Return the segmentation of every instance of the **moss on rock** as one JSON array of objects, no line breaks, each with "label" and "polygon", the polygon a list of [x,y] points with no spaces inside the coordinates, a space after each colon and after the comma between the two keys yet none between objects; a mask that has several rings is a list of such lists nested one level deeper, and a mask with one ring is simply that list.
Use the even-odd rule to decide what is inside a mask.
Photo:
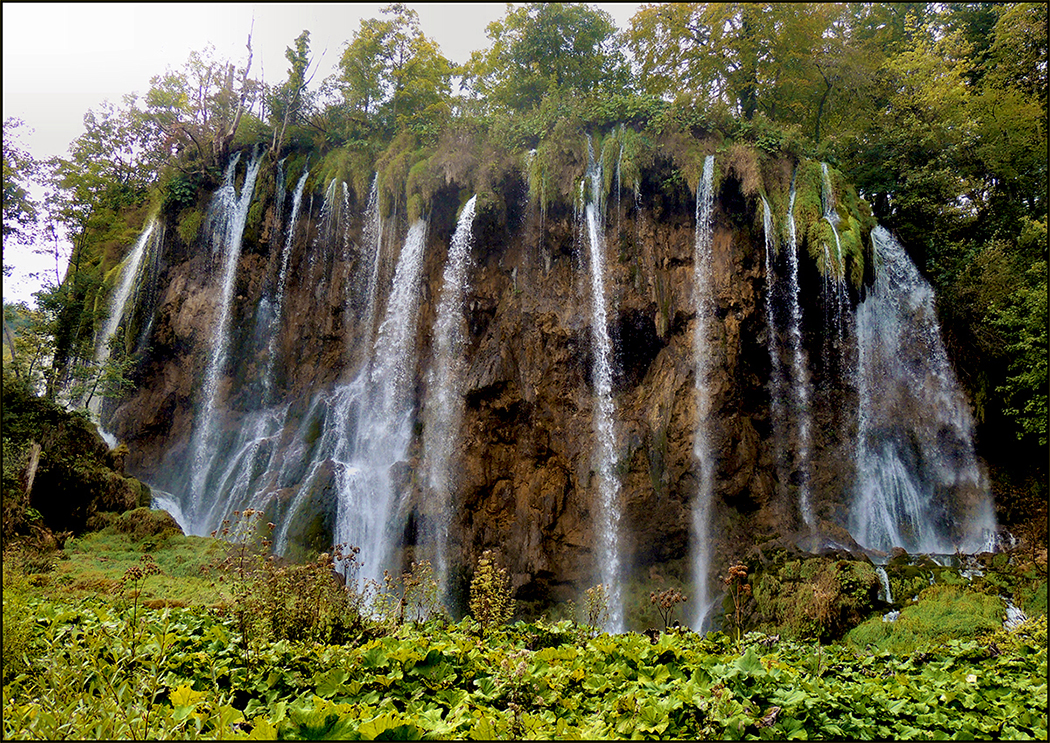
[{"label": "moss on rock", "polygon": [[784,634],[795,639],[829,641],[837,640],[873,612],[880,584],[874,568],[868,561],[809,556],[761,568],[752,580],[756,626],[763,632]]}]

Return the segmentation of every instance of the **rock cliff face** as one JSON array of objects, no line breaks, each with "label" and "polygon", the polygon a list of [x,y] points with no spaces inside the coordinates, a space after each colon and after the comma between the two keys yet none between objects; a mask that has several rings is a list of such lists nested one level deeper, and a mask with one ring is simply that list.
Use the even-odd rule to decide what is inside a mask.
[{"label": "rock cliff face", "polygon": [[[597,479],[586,235],[571,205],[555,203],[543,210],[529,200],[527,182],[512,173],[479,206],[464,301],[467,336],[462,378],[463,420],[453,443],[449,545],[450,583],[455,594],[483,548],[497,549],[521,600],[567,600],[598,581]],[[289,549],[329,546],[334,531],[338,496],[337,462],[315,462],[316,442],[334,422],[315,413],[321,394],[354,378],[371,353],[367,289],[369,273],[366,214],[368,194],[348,190],[346,200],[321,198],[327,184],[308,185],[292,240],[273,365],[276,421],[262,443],[239,451],[237,441],[260,408],[260,375],[266,363],[290,208],[275,197],[273,166],[263,166],[245,233],[233,291],[229,360],[218,385],[222,448],[209,488],[252,468],[250,495],[274,521],[289,523]],[[856,424],[856,390],[849,380],[852,338],[828,331],[829,296],[816,245],[799,244],[799,278],[804,346],[812,388],[810,462],[778,467],[778,459],[798,450],[797,427],[789,425],[774,437],[765,255],[762,196],[746,178],[722,164],[715,187],[713,238],[715,320],[708,349],[712,396],[711,449],[717,453],[712,520],[712,576],[756,543],[775,535],[855,546],[845,528],[855,469],[851,454]],[[608,195],[605,224],[607,305],[613,348],[623,562],[633,575],[689,578],[683,566],[691,550],[692,513],[700,481],[692,447],[697,428],[693,306],[695,196],[659,159],[628,189]],[[218,311],[218,251],[209,245],[205,229],[189,244],[169,227],[158,263],[150,340],[133,394],[105,411],[109,428],[130,447],[127,470],[180,501],[192,462],[191,441]],[[414,435],[405,461],[393,468],[397,499],[386,537],[396,546],[393,564],[429,554],[431,534],[441,519],[420,473],[423,419],[442,274],[458,211],[473,190],[451,179],[430,200],[412,378]],[[384,220],[377,298],[381,317],[408,224],[397,213]],[[785,160],[765,168],[763,190],[786,204],[794,166]],[[804,530],[797,499],[803,470],[812,494],[816,528]],[[778,238],[774,271],[785,272],[785,243]],[[779,339],[773,343],[786,365],[788,352]],[[856,288],[849,285],[847,309],[857,302]]]}]

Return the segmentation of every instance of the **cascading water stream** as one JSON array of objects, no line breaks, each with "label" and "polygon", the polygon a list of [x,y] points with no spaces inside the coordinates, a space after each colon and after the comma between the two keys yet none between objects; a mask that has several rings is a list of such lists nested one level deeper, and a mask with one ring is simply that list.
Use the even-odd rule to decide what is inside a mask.
[{"label": "cascading water stream", "polygon": [[393,285],[370,362],[362,367],[354,379],[316,397],[304,419],[303,427],[317,425],[322,433],[311,454],[298,450],[287,453],[285,461],[302,460],[309,455],[308,469],[275,536],[276,552],[283,553],[288,549],[290,526],[322,478],[330,475],[336,497],[334,542],[360,548],[360,581],[382,582],[384,570],[397,568],[390,563],[405,523],[399,516],[403,469],[411,439],[415,404],[413,380],[415,371],[416,327],[427,223],[419,220],[410,227],[395,270]]},{"label": "cascading water stream", "polygon": [[881,581],[883,591],[879,598],[889,604],[893,603],[890,581],[886,570],[884,566],[876,565],[876,571]]},{"label": "cascading water stream", "polygon": [[215,324],[214,341],[205,374],[201,407],[193,438],[188,501],[182,510],[187,519],[190,533],[198,535],[209,533],[213,525],[205,523],[200,519],[206,496],[205,489],[210,461],[216,453],[213,443],[215,410],[219,379],[227,361],[231,304],[234,280],[241,250],[241,242],[255,183],[262,161],[261,154],[257,150],[248,164],[240,195],[236,192],[234,178],[240,153],[234,156],[227,167],[223,184],[213,197],[209,217],[213,249],[221,247],[223,262],[218,320]]},{"label": "cascading water stream", "polygon": [[282,253],[273,316],[270,323],[266,362],[262,378],[262,407],[269,405],[271,401],[273,382],[273,371],[277,349],[277,344],[280,332],[289,261],[304,188],[309,172],[304,170],[294,191],[292,208],[289,220],[285,245]]},{"label": "cascading water stream", "polygon": [[353,455],[357,467],[345,469],[340,485],[335,537],[337,543],[346,543],[361,547],[363,557],[374,560],[370,570],[367,563],[362,577],[380,580],[383,568],[388,566],[399,531],[391,526],[399,498],[392,468],[405,460],[412,435],[412,415],[414,408],[413,380],[415,369],[415,340],[426,231],[426,223],[419,219],[410,228],[395,270],[394,281],[384,320],[379,329],[364,409],[359,420]]},{"label": "cascading water stream", "polygon": [[795,185],[793,180],[790,191],[787,223],[788,231],[788,255],[789,269],[788,276],[790,303],[788,335],[791,352],[791,388],[792,412],[797,430],[797,451],[795,466],[799,481],[799,510],[805,524],[811,528],[816,524],[812,509],[810,487],[810,439],[811,435],[810,384],[806,354],[802,341],[802,320],[801,316],[797,236],[794,215]]},{"label": "cascading water stream", "polygon": [[785,483],[787,479],[785,433],[785,406],[783,396],[783,391],[785,384],[778,340],[778,327],[775,310],[775,237],[772,212],[767,201],[763,195],[763,223],[764,233],[766,290],[765,305],[767,332],[767,345],[771,367],[769,385],[771,405],[771,420],[773,432],[777,478],[779,483]]},{"label": "cascading water stream", "polygon": [[284,170],[284,163],[287,158],[283,158],[277,162],[276,171],[276,177],[274,207],[274,227],[271,233],[270,246],[272,248],[276,247],[278,241],[284,214],[284,204],[286,197],[286,174]]},{"label": "cascading water stream", "polygon": [[714,492],[715,456],[711,444],[711,423],[710,355],[712,345],[709,338],[710,328],[714,315],[713,253],[712,249],[714,196],[713,189],[714,155],[705,157],[702,177],[697,189],[695,238],[694,243],[694,272],[693,303],[696,317],[693,343],[695,366],[694,374],[697,405],[697,427],[694,439],[693,454],[699,468],[699,485],[693,508],[693,578],[695,589],[692,626],[698,632],[703,631],[710,611],[714,603],[709,578],[713,554],[710,531],[711,513]]},{"label": "cascading water stream", "polygon": [[996,524],[988,487],[974,454],[971,415],[947,357],[936,316],[933,290],[920,274],[901,245],[881,226],[872,231],[876,279],[857,310],[859,420],[856,445],[857,479],[850,517],[850,532],[863,547],[886,552],[898,546],[912,553],[950,554],[959,551],[970,553],[993,548]]},{"label": "cascading water stream", "polygon": [[382,216],[380,210],[378,188],[378,172],[373,178],[365,217],[363,238],[371,267],[366,290],[366,304],[362,324],[365,334],[365,341],[370,349],[372,342],[375,322],[382,244]]},{"label": "cascading water stream", "polygon": [[592,378],[595,392],[595,422],[597,445],[600,574],[608,596],[609,617],[607,629],[612,632],[623,632],[624,614],[621,583],[620,484],[616,474],[617,444],[614,426],[615,406],[612,396],[612,345],[608,330],[605,290],[605,247],[603,235],[604,217],[601,201],[603,181],[600,163],[596,162],[588,139],[590,200],[584,206],[590,264],[591,312],[591,333],[593,348]]},{"label": "cascading water stream", "polygon": [[[110,342],[116,334],[127,313],[127,306],[136,286],[141,284],[140,270],[143,259],[152,244],[151,240],[156,231],[157,221],[155,217],[149,220],[146,227],[125,261],[120,273],[120,281],[109,303],[109,314],[100,334],[96,347],[95,361],[100,368],[110,358]],[[86,404],[98,428],[100,434],[110,447],[116,447],[117,441],[103,426],[99,416],[102,399],[92,391],[88,396]]]},{"label": "cascading water stream", "polygon": [[434,500],[433,507],[435,518],[433,541],[435,571],[442,597],[447,597],[448,581],[448,542],[452,511],[452,485],[450,468],[463,414],[462,384],[465,325],[463,302],[473,236],[472,231],[477,198],[475,194],[462,209],[452,240],[444,272],[435,328],[434,349],[435,360],[428,381],[428,399],[425,407],[423,447],[427,485]]},{"label": "cascading water stream", "polygon": [[129,255],[120,274],[120,282],[110,301],[109,315],[102,331],[100,341],[96,348],[96,361],[103,363],[109,356],[109,341],[115,334],[126,314],[128,302],[139,277],[139,269],[157,224],[156,218],[151,218]]},{"label": "cascading water stream", "polygon": [[850,313],[849,301],[846,286],[846,271],[838,228],[840,217],[835,205],[835,198],[827,163],[821,163],[822,171],[822,188],[823,218],[830,226],[835,244],[835,254],[833,258],[830,254],[831,245],[824,244],[824,291],[827,307],[833,308],[834,316],[831,323],[825,323],[829,327],[834,327],[839,339],[844,335],[847,317]]}]

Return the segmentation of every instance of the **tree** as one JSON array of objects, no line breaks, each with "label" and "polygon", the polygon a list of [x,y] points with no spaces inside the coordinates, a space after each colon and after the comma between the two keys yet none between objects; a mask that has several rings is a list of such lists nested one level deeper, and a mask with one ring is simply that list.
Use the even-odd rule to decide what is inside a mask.
[{"label": "tree", "polygon": [[250,31],[247,42],[248,57],[245,66],[239,69],[231,62],[216,59],[214,47],[209,45],[202,51],[193,51],[181,69],[154,76],[144,100],[145,108],[140,115],[139,123],[150,130],[147,134],[152,143],[152,148],[169,155],[181,156],[183,170],[202,172],[225,162],[245,112],[259,96],[263,86],[249,78],[253,56]]},{"label": "tree", "polygon": [[493,43],[487,50],[475,52],[464,70],[464,81],[475,93],[498,107],[519,111],[537,106],[546,94],[587,94],[600,90],[620,92],[629,85],[630,71],[616,37],[616,27],[608,13],[583,4],[553,3],[532,3],[508,10],[506,16],[488,25],[487,34]]},{"label": "tree", "polygon": [[[40,170],[40,165],[31,154],[20,147],[20,129],[26,125],[22,120],[12,117],[4,119],[3,130],[3,181],[2,185],[3,219],[3,238],[5,246],[9,239],[19,240],[25,236],[25,232],[36,223],[38,206],[29,189],[31,183]],[[5,263],[4,275],[10,273]]]},{"label": "tree", "polygon": [[639,67],[639,85],[648,93],[667,97],[683,95],[707,101],[710,107],[726,106],[748,122],[760,112],[776,123],[801,126],[818,143],[826,131],[852,125],[857,101],[867,96],[881,54],[873,41],[865,43],[855,31],[865,23],[862,11],[854,6],[831,4],[669,3],[644,7],[633,19],[627,39]]},{"label": "tree", "polygon": [[411,126],[424,126],[442,116],[447,109],[450,96],[451,64],[440,54],[437,44],[423,34],[419,26],[418,13],[401,4],[394,4],[383,9],[384,19],[364,19],[352,40],[347,43],[339,63],[339,72],[329,85],[341,94],[344,106],[353,118],[391,132]]},{"label": "tree", "polygon": [[294,47],[286,48],[285,56],[290,65],[287,80],[270,94],[269,101],[271,118],[274,128],[273,139],[270,152],[276,157],[282,146],[289,125],[299,125],[303,120],[310,104],[307,86],[310,81],[306,76],[310,65],[309,31],[305,30],[295,39]]}]

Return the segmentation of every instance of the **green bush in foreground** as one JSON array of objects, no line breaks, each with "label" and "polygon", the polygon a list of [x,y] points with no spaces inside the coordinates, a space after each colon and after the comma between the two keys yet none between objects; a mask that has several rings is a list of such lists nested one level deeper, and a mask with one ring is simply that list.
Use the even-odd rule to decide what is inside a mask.
[{"label": "green bush in foreground", "polygon": [[86,599],[71,606],[47,602],[32,604],[40,652],[27,671],[3,688],[3,737],[8,738],[249,738],[321,739],[674,738],[1011,738],[1047,737],[1047,636],[1044,616],[999,639],[993,651],[985,639],[952,640],[911,655],[857,651],[847,646],[814,647],[752,633],[746,636],[742,655],[721,632],[704,637],[687,631],[663,633],[655,643],[639,634],[599,635],[583,642],[573,622],[517,624],[492,632],[480,643],[468,619],[457,625],[403,625],[396,633],[352,646],[282,641],[261,645],[249,666],[243,661],[235,619],[199,609],[137,610]]},{"label": "green bush in foreground", "polygon": [[29,650],[31,631],[32,617],[27,607],[26,591],[26,580],[19,570],[5,560],[3,566],[3,587],[2,592],[3,600],[2,623],[2,678],[4,684],[27,668],[24,657]]}]

